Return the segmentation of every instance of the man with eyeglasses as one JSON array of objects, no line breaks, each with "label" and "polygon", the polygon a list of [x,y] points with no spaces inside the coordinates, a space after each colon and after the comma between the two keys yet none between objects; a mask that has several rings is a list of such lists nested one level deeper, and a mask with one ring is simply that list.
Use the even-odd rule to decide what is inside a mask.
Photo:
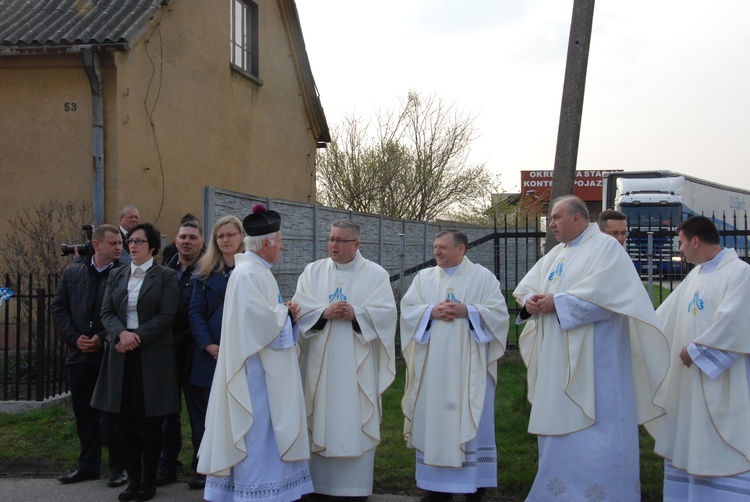
[{"label": "man with eyeglasses", "polygon": [[626,244],[626,240],[628,235],[627,224],[627,216],[622,212],[614,210],[604,210],[599,215],[597,219],[597,224],[602,232],[613,237],[624,247]]},{"label": "man with eyeglasses", "polygon": [[375,449],[379,443],[382,412],[380,397],[395,378],[395,353],[396,307],[388,273],[380,266],[360,254],[360,225],[350,220],[339,220],[332,224],[328,243],[329,257],[309,264],[299,278],[293,301],[299,303],[300,313],[298,321],[301,337],[301,367],[311,442],[310,470],[316,494],[352,498],[365,498],[372,494]]},{"label": "man with eyeglasses", "polygon": [[111,474],[107,484],[110,488],[124,485],[128,480],[124,467],[124,461],[118,437],[112,432],[112,428],[101,412],[93,408],[90,403],[100,370],[106,331],[101,321],[101,308],[106,285],[110,272],[120,265],[119,259],[122,251],[122,240],[118,227],[104,224],[95,228],[92,235],[93,256],[86,262],[75,263],[64,270],[51,305],[51,311],[57,334],[68,345],[67,376],[76,423],[76,428],[81,446],[77,469],[71,473],[57,478],[61,483],[68,484],[100,478],[101,449],[103,440],[101,435],[103,422],[109,453],[109,465]]}]

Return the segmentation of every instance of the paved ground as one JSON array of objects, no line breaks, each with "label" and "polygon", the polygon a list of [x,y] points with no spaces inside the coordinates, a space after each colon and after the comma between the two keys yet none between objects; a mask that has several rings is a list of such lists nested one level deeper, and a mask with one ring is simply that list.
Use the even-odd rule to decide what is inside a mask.
[{"label": "paved ground", "polygon": [[[8,501],[21,502],[50,502],[64,500],[79,501],[83,502],[116,501],[118,494],[125,488],[107,488],[105,479],[97,481],[90,481],[69,485],[62,485],[55,479],[7,478],[0,478],[0,499]],[[157,502],[174,502],[178,501],[197,502],[202,501],[202,491],[189,489],[186,482],[177,482],[157,489],[157,493],[153,500]],[[411,502],[418,501],[419,497],[401,495],[381,494],[375,494],[369,498],[369,502]]]}]

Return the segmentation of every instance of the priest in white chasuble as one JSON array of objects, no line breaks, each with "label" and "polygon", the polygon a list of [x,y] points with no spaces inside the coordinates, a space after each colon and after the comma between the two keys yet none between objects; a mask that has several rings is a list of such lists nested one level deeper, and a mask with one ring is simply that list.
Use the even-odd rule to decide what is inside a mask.
[{"label": "priest in white chasuble", "polygon": [[300,331],[301,367],[311,445],[310,469],[316,494],[343,497],[366,497],[372,494],[375,450],[380,441],[380,427],[382,415],[381,396],[395,379],[395,337],[397,312],[388,274],[381,266],[363,257],[359,251],[361,228],[352,220],[339,220],[332,224],[328,242],[329,257],[309,264],[300,276],[293,301],[300,305],[298,325]]},{"label": "priest in white chasuble", "polygon": [[519,346],[528,371],[528,399],[532,405],[528,432],[538,436],[539,467],[527,500],[603,500],[636,501],[641,500],[640,483],[638,425],[665,414],[657,392],[669,367],[669,349],[666,337],[660,330],[652,304],[630,258],[616,239],[601,232],[596,224],[591,224],[585,203],[579,197],[565,196],[554,201],[548,222],[559,244],[537,262],[515,289],[514,296],[523,307],[517,322],[527,321],[519,340]]},{"label": "priest in white chasuble", "polygon": [[439,501],[450,500],[455,493],[465,493],[469,501],[482,500],[486,487],[497,487],[497,458],[494,425],[494,400],[497,377],[497,362],[504,353],[509,323],[507,306],[498,281],[489,270],[472,262],[465,255],[468,248],[468,236],[457,230],[446,230],[437,234],[434,243],[434,255],[438,266],[419,271],[401,302],[401,337],[407,369],[406,391],[401,403],[405,417],[404,432],[408,447],[416,450],[416,485],[426,491],[425,500]]},{"label": "priest in white chasuble", "polygon": [[750,302],[750,266],[739,258],[735,250],[720,247],[720,234],[710,219],[695,215],[681,223],[677,228],[681,251],[688,262],[697,265],[658,309],[657,315],[670,341],[672,362],[663,389],[667,413],[647,428],[655,437],[655,452],[665,458],[664,501],[737,501],[750,499],[750,383]]},{"label": "priest in white chasuble", "polygon": [[225,294],[220,348],[208,405],[204,434],[199,451],[198,472],[208,475],[203,499],[214,502],[249,500],[255,502],[291,502],[314,490],[308,466],[309,449],[303,393],[295,344],[299,334],[293,325],[300,308],[293,302],[284,303],[276,281],[269,268],[278,261],[282,248],[279,214],[258,204],[242,223],[246,233],[244,254],[235,255],[235,268],[230,276]]}]

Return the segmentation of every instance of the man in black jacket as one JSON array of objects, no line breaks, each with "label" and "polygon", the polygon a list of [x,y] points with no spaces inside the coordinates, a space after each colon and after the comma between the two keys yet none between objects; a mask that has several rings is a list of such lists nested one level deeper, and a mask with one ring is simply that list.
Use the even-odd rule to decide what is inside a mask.
[{"label": "man in black jacket", "polygon": [[67,376],[81,449],[76,470],[57,479],[62,483],[67,484],[100,478],[102,435],[104,427],[109,453],[109,464],[111,475],[107,484],[111,487],[121,486],[128,481],[118,440],[100,412],[89,405],[99,373],[105,337],[105,330],[101,322],[100,312],[106,284],[111,270],[118,266],[122,248],[122,239],[118,227],[104,224],[97,227],[92,235],[93,256],[66,268],[59,282],[51,307],[51,311],[57,334],[68,345]]},{"label": "man in black jacket", "polygon": [[[172,325],[177,353],[177,365],[179,388],[175,390],[179,393],[185,388],[190,372],[193,354],[194,342],[189,322],[189,309],[195,280],[192,276],[197,262],[201,255],[204,245],[203,233],[197,221],[183,221],[175,239],[177,254],[172,257],[166,266],[177,271],[179,288],[179,301],[177,314]],[[158,487],[176,481],[182,465],[178,458],[182,443],[180,413],[164,417],[162,429],[162,454],[156,482]],[[197,464],[196,456],[200,441],[193,435],[194,450],[192,467],[194,472]],[[194,416],[190,400],[191,396],[186,393],[186,401],[191,421],[191,431],[194,427],[193,422]],[[191,488],[200,488],[200,480],[195,477],[190,484]]]}]

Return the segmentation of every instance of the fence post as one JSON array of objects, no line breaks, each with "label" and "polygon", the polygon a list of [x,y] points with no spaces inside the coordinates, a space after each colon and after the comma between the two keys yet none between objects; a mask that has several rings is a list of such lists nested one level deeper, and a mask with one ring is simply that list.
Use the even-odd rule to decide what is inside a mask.
[{"label": "fence post", "polygon": [[36,401],[40,402],[44,400],[45,368],[45,348],[46,304],[45,302],[46,292],[44,288],[37,288],[36,293],[36,313],[37,317],[36,330],[36,366],[35,370],[36,380],[35,389]]},{"label": "fence post", "polygon": [[[497,227],[497,208],[496,205],[493,209],[493,266],[494,270],[493,271],[497,280],[500,281],[500,245],[498,232]],[[506,228],[507,231],[507,225]]]},{"label": "fence post", "polygon": [[654,255],[653,242],[654,232],[650,230],[647,234],[647,257],[648,279],[648,291],[649,297],[653,303],[653,261]]},{"label": "fence post", "polygon": [[398,285],[399,292],[399,296],[396,301],[397,311],[399,315],[399,319],[397,319],[397,337],[395,343],[395,353],[397,357],[402,357],[402,340],[400,330],[400,323],[401,301],[405,293],[404,288],[406,264],[406,235],[403,233],[398,234],[399,240],[399,287]]}]

